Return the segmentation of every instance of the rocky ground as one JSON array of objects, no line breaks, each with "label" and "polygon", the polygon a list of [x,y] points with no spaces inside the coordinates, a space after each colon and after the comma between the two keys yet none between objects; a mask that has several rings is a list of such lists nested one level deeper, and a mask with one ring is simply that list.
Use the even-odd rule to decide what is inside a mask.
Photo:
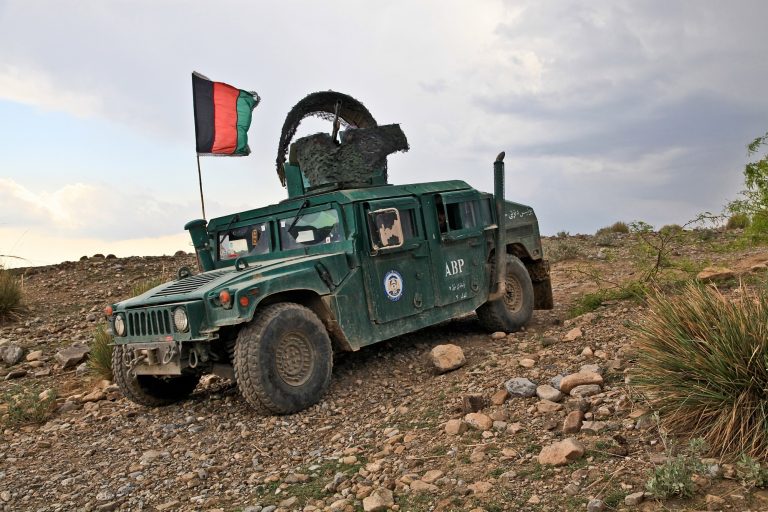
[{"label": "rocky ground", "polygon": [[[207,377],[188,401],[155,410],[133,404],[78,363],[77,345],[87,344],[106,304],[129,296],[132,284],[161,275],[169,278],[180,265],[195,263],[191,256],[115,259],[97,257],[52,266],[22,269],[28,309],[20,320],[0,326],[0,341],[8,363],[1,371],[0,392],[6,398],[19,393],[56,395],[53,414],[45,423],[4,427],[0,449],[0,510],[212,510],[233,511],[390,510],[411,511],[444,510],[768,510],[768,491],[746,491],[734,477],[730,461],[706,460],[713,478],[699,477],[694,500],[657,502],[643,493],[649,470],[669,455],[652,417],[626,380],[633,367],[631,325],[642,315],[642,305],[630,300],[610,300],[592,312],[570,319],[571,309],[584,294],[608,283],[621,284],[642,274],[644,261],[635,238],[617,234],[608,241],[582,236],[547,239],[547,252],[570,258],[552,264],[556,309],[537,313],[527,331],[513,334],[483,332],[474,316],[460,319],[336,358],[331,390],[318,405],[292,416],[275,417],[249,408],[231,382]],[[681,264],[679,273],[695,273],[707,266],[728,266],[737,275],[756,280],[768,259],[768,248],[739,245],[731,233],[693,234],[671,254]],[[438,363],[454,364],[459,368],[440,374],[431,353],[437,345],[448,345]],[[0,406],[7,419],[8,403]]]}]

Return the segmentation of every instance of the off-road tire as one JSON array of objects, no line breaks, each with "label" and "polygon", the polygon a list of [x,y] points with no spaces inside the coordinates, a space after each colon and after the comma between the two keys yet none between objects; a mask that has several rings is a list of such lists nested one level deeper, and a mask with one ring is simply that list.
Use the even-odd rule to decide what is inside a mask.
[{"label": "off-road tire", "polygon": [[112,368],[115,381],[125,397],[136,403],[151,407],[165,406],[180,401],[192,393],[200,380],[201,374],[185,374],[178,376],[171,376],[163,377],[148,375],[131,376],[128,369],[123,361],[124,346],[116,345],[113,350],[112,361]]},{"label": "off-road tire", "polygon": [[276,414],[290,414],[304,409],[318,402],[327,390],[330,384],[333,362],[333,352],[331,342],[325,327],[313,311],[298,304],[285,302],[269,305],[256,313],[252,321],[239,332],[235,348],[234,367],[236,380],[241,393],[248,403],[257,408],[261,406]]},{"label": "off-road tire", "polygon": [[506,273],[506,292],[505,297],[487,302],[478,308],[476,312],[481,325],[487,330],[491,332],[501,331],[506,332],[515,332],[519,330],[529,322],[533,313],[534,297],[533,284],[525,266],[519,258],[507,254]]}]

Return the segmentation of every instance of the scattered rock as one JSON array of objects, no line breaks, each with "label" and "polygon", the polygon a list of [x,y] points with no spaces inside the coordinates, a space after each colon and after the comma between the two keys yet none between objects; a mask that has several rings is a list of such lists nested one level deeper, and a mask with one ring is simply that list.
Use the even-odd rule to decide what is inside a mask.
[{"label": "scattered rock", "polygon": [[498,331],[491,334],[491,339],[498,340],[506,338],[507,334],[507,333],[500,331]]},{"label": "scattered rock", "polygon": [[43,351],[41,350],[33,350],[35,351],[30,351],[26,356],[25,358],[27,362],[39,361],[41,360],[43,355]]},{"label": "scattered rock", "polygon": [[510,396],[509,392],[505,388],[499,390],[492,395],[490,400],[492,405],[503,405]]},{"label": "scattered rock", "polygon": [[17,369],[12,370],[5,375],[5,380],[11,380],[21,378],[26,376],[27,375],[27,371],[25,369],[21,368],[17,368]]},{"label": "scattered rock", "polygon": [[725,499],[715,495],[707,494],[705,500],[707,506],[707,510],[711,511],[715,511],[720,510],[724,508],[726,503]]},{"label": "scattered rock", "polygon": [[464,413],[478,412],[484,408],[486,404],[484,396],[479,394],[471,394],[463,396],[462,405],[462,409]]},{"label": "scattered rock", "polygon": [[63,369],[66,369],[74,367],[85,360],[90,351],[89,347],[82,345],[75,345],[61,350],[56,353],[55,358],[61,365]]},{"label": "scattered rock", "polygon": [[493,488],[493,484],[491,482],[483,481],[479,481],[474,483],[467,486],[474,494],[485,494],[489,492]]},{"label": "scattered rock", "polygon": [[450,419],[446,424],[445,428],[445,432],[450,435],[459,435],[467,431],[468,427],[468,424],[462,420],[458,419]]},{"label": "scattered rock", "polygon": [[537,410],[541,413],[545,414],[547,413],[551,413],[559,411],[563,409],[563,405],[558,403],[547,400],[542,400],[536,404]]},{"label": "scattered rock", "polygon": [[507,381],[505,384],[506,389],[512,397],[531,397],[536,395],[537,386],[527,378],[514,378]]},{"label": "scattered rock", "polygon": [[488,416],[484,414],[480,413],[470,413],[465,416],[464,421],[471,426],[479,430],[483,431],[487,431],[492,429],[493,425],[493,420]]},{"label": "scattered rock", "polygon": [[7,365],[12,366],[20,362],[24,354],[24,349],[18,345],[12,344],[0,346],[0,356]]},{"label": "scattered rock", "polygon": [[603,377],[599,373],[593,372],[578,372],[578,373],[567,375],[560,380],[559,390],[564,393],[569,394],[573,388],[583,385],[602,385],[603,381]]},{"label": "scattered rock", "polygon": [[563,341],[570,342],[575,340],[583,336],[583,330],[579,327],[575,327],[566,333],[563,337]]},{"label": "scattered rock", "polygon": [[433,484],[425,482],[422,480],[414,480],[410,485],[411,490],[415,492],[424,493],[434,493],[439,490],[437,486]]},{"label": "scattered rock", "polygon": [[543,400],[547,400],[553,402],[558,402],[562,400],[563,394],[552,386],[544,384],[546,385],[541,385],[536,388],[536,394],[539,398]]},{"label": "scattered rock", "polygon": [[595,384],[593,385],[582,385],[574,387],[570,392],[571,397],[583,398],[595,395],[601,393],[601,387]]},{"label": "scattered rock", "polygon": [[363,499],[363,506],[364,512],[383,512],[394,505],[394,498],[392,493],[389,489],[383,488],[377,488],[367,497]]},{"label": "scattered rock", "polygon": [[534,359],[530,358],[521,358],[518,363],[521,367],[528,368],[532,368],[536,365],[536,361]]},{"label": "scattered rock", "polygon": [[574,410],[569,413],[566,417],[564,421],[562,429],[564,433],[571,434],[579,432],[582,426],[582,422],[584,414],[581,410]]},{"label": "scattered rock", "polygon": [[433,483],[439,479],[444,475],[444,472],[440,470],[428,470],[421,479],[424,482],[429,483]]},{"label": "scattered rock", "polygon": [[587,505],[587,512],[600,512],[605,511],[606,507],[603,501],[599,499],[591,499]]},{"label": "scattered rock", "polygon": [[543,448],[538,456],[538,462],[542,464],[559,466],[567,464],[582,457],[586,451],[584,447],[576,438],[569,438],[550,445]]},{"label": "scattered rock", "polygon": [[584,421],[581,428],[581,431],[596,434],[602,431],[606,426],[605,422],[599,421]]},{"label": "scattered rock", "polygon": [[637,506],[643,501],[644,497],[644,492],[641,491],[630,494],[626,496],[624,502],[626,506]]},{"label": "scattered rock", "polygon": [[431,359],[433,364],[440,374],[457,369],[466,364],[466,359],[462,350],[459,346],[451,344],[447,344],[443,345],[438,345],[433,348],[431,352]]},{"label": "scattered rock", "polygon": [[710,266],[705,268],[696,275],[697,280],[705,282],[716,282],[725,281],[734,278],[735,274],[733,270],[723,267]]}]

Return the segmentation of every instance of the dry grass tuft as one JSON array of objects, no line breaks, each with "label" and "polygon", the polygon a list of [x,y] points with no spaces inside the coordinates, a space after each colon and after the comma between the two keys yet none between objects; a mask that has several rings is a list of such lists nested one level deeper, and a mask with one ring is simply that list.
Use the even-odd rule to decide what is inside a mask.
[{"label": "dry grass tuft", "polygon": [[90,347],[89,357],[87,363],[89,368],[96,374],[107,380],[113,380],[112,363],[113,346],[112,345],[112,337],[105,324],[101,324],[93,331],[93,338]]},{"label": "dry grass tuft", "polygon": [[145,279],[134,284],[131,289],[131,293],[133,297],[141,295],[154,288],[166,282],[167,280],[161,277],[154,278]]},{"label": "dry grass tuft", "polygon": [[768,460],[768,292],[764,289],[754,292],[741,285],[737,299],[727,298],[711,286],[688,284],[680,295],[666,296],[657,290],[648,294],[649,309],[640,325],[635,328],[638,334],[638,372],[633,380],[659,413],[662,423],[671,433],[705,440],[713,453],[731,458],[743,453],[761,460]]},{"label": "dry grass tuft", "polygon": [[22,302],[23,296],[23,291],[20,279],[14,274],[0,266],[0,320],[8,318],[18,318],[21,314],[23,310],[23,306]]}]

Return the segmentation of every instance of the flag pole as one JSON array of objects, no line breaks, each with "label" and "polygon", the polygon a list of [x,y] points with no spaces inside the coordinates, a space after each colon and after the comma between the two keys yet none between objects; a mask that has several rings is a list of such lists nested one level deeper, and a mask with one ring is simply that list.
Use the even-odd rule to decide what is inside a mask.
[{"label": "flag pole", "polygon": [[200,164],[199,153],[196,153],[197,159],[197,165],[199,181],[199,186],[201,203],[203,220],[206,220],[205,208],[204,201],[201,172]]}]

